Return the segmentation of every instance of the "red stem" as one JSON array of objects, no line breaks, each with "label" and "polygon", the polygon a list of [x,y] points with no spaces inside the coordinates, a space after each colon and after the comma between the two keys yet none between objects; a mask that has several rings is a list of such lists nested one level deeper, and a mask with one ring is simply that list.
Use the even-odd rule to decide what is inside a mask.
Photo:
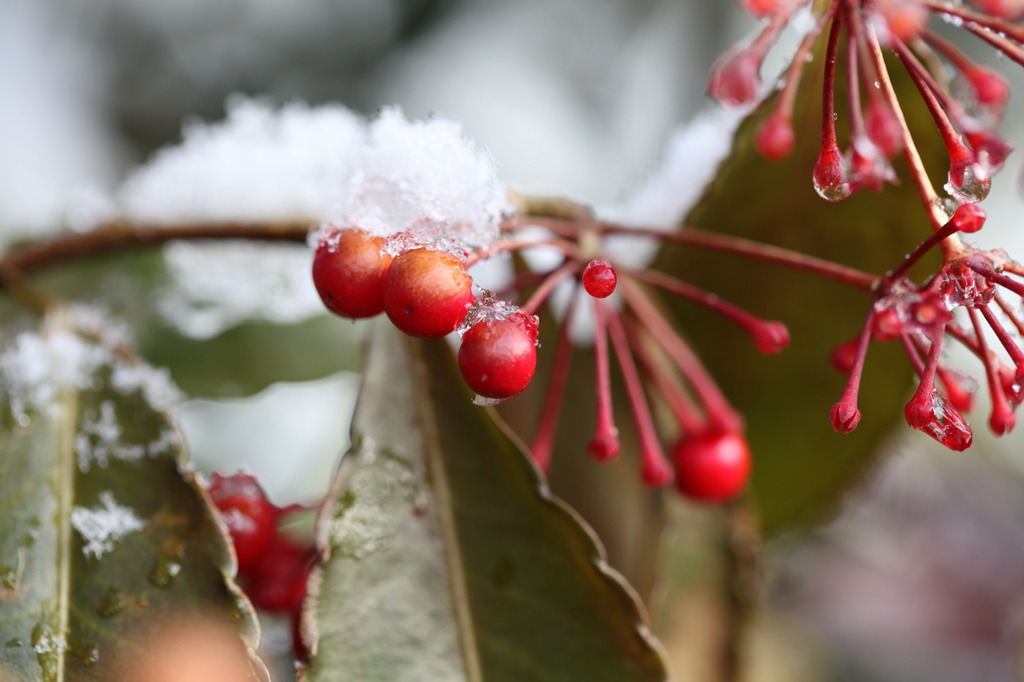
[{"label": "red stem", "polygon": [[629,346],[620,317],[617,313],[611,312],[608,317],[608,329],[626,388],[631,409],[637,429],[643,466],[643,480],[649,485],[655,486],[664,485],[670,482],[672,471],[661,445],[643,390],[637,370],[629,350]]},{"label": "red stem", "polygon": [[512,239],[505,239],[499,240],[480,250],[472,253],[465,260],[465,266],[469,268],[478,262],[489,258],[501,253],[510,253],[538,247],[547,247],[554,248],[560,251],[568,258],[578,258],[578,250],[573,244],[563,239],[554,238],[550,239],[538,239],[527,241]]},{"label": "red stem", "polygon": [[933,11],[962,19],[966,21],[975,23],[1007,36],[1017,42],[1024,42],[1024,26],[1005,20],[969,10],[963,7],[952,6],[931,0],[924,0],[923,4]]},{"label": "red stem", "polygon": [[992,312],[987,305],[983,305],[978,308],[985,320],[992,329],[1014,364],[1018,377],[1024,372],[1024,352],[1019,348],[1011,337]]},{"label": "red stem", "polygon": [[704,419],[694,401],[680,384],[674,374],[668,372],[655,361],[649,345],[634,326],[626,321],[625,329],[632,349],[643,371],[658,391],[664,398],[685,433],[696,433],[702,430]]},{"label": "red stem", "polygon": [[967,22],[964,26],[967,30],[991,45],[1011,59],[1024,67],[1024,48],[999,33],[992,30],[986,27],[973,22]]},{"label": "red stem", "polygon": [[522,311],[528,314],[536,314],[537,309],[546,301],[560,281],[566,277],[580,270],[580,265],[578,261],[569,261],[548,275],[526,303],[521,307]]},{"label": "red stem", "polygon": [[[938,203],[938,198],[933,188],[906,122],[906,119],[890,79],[878,39],[873,27],[869,24],[864,29],[870,53],[882,91],[890,109],[896,117],[903,132],[904,144],[903,154],[923,205],[927,212],[934,231],[940,229],[947,221],[947,217]],[[959,241],[954,238],[943,243],[944,254],[955,251]]]},{"label": "red stem", "polygon": [[765,321],[714,294],[657,271],[624,270],[623,272],[637,279],[694,302],[708,309],[721,315],[752,335],[756,328],[762,326]]},{"label": "red stem", "polygon": [[570,299],[560,329],[548,386],[536,433],[530,448],[531,453],[538,467],[545,472],[549,471],[553,443],[570,367],[573,348],[570,331],[579,295],[576,289]]},{"label": "red stem", "polygon": [[668,232],[654,228],[630,227],[609,223],[599,223],[603,233],[631,234],[654,237],[670,243],[676,243],[736,255],[753,260],[782,266],[832,280],[866,292],[872,292],[879,282],[879,278],[863,271],[805,254],[768,244],[729,235],[721,235],[688,228]]},{"label": "red stem", "polygon": [[607,343],[607,317],[603,299],[593,299],[595,316],[595,332],[594,336],[595,346],[596,368],[595,388],[596,394],[596,420],[595,433],[589,448],[592,454],[600,460],[610,459],[618,454],[619,446],[616,427],[614,421]]},{"label": "red stem", "polygon": [[661,344],[666,353],[678,367],[704,406],[710,424],[724,431],[738,431],[741,427],[741,419],[725,398],[717,385],[692,351],[636,283],[627,278],[623,278],[620,283],[624,298],[639,320]]},{"label": "red stem", "polygon": [[808,62],[808,57],[815,42],[826,24],[832,17],[836,10],[836,5],[832,4],[818,19],[813,27],[803,38],[784,76],[784,83],[776,109],[784,114],[787,119],[791,117],[800,80]]},{"label": "red stem", "polygon": [[826,50],[823,89],[822,118],[822,126],[821,135],[823,148],[838,148],[836,133],[834,97],[835,77],[839,34],[842,27],[842,15],[836,15],[832,21]]},{"label": "red stem", "polygon": [[969,161],[973,160],[973,154],[970,149],[965,143],[960,133],[951,122],[945,110],[936,93],[941,91],[925,68],[898,38],[893,37],[893,48],[897,55],[903,63],[925,102],[935,122],[949,154],[951,163]]}]

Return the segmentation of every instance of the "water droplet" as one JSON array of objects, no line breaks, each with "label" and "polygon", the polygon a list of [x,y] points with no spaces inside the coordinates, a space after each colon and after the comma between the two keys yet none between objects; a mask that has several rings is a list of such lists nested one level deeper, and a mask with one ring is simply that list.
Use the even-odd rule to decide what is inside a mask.
[{"label": "water droplet", "polygon": [[57,635],[49,623],[42,621],[36,625],[32,632],[31,639],[32,647],[36,653],[38,662],[43,672],[43,680],[57,679],[64,651],[68,648],[63,638]]},{"label": "water droplet", "polygon": [[115,588],[116,587],[110,586],[103,598],[96,604],[97,613],[103,618],[112,618],[122,612],[128,605],[128,599]]},{"label": "water droplet", "polygon": [[816,181],[814,185],[815,190],[820,197],[828,201],[835,202],[843,200],[847,198],[851,195],[851,191],[849,183],[842,183],[835,185],[819,185]]},{"label": "water droplet", "polygon": [[166,543],[157,559],[156,564],[148,577],[150,583],[161,588],[166,588],[170,587],[183,568],[181,561],[184,555],[184,543],[178,539]]},{"label": "water droplet", "polygon": [[8,648],[16,648],[24,646],[24,641],[20,638],[15,637],[15,638],[10,639],[6,642],[5,646]]},{"label": "water droplet", "polygon": [[852,191],[849,181],[848,162],[837,147],[822,149],[812,174],[814,188],[820,197],[828,201],[840,201],[849,197]]},{"label": "water droplet", "polygon": [[86,646],[80,647],[73,651],[74,655],[79,659],[85,667],[90,667],[98,663],[100,659],[100,654],[99,647],[95,645],[90,645]]},{"label": "water droplet", "polygon": [[20,543],[22,547],[29,548],[34,546],[38,536],[38,532],[34,530],[25,534],[21,539]]},{"label": "water droplet", "polygon": [[150,573],[148,577],[150,583],[159,588],[169,588],[173,583],[182,568],[181,563],[165,556],[159,557],[156,565]]},{"label": "water droplet", "polygon": [[991,187],[991,181],[987,173],[978,163],[964,162],[951,165],[947,182],[943,187],[949,195],[961,203],[977,203],[986,198]]}]

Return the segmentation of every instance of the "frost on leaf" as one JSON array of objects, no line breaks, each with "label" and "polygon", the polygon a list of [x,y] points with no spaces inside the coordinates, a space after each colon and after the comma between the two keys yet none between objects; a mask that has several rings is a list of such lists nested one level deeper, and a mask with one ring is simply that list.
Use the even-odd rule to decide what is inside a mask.
[{"label": "frost on leaf", "polygon": [[76,435],[73,444],[79,470],[84,473],[88,473],[93,465],[105,469],[113,460],[132,461],[145,457],[154,457],[170,452],[180,445],[178,434],[171,429],[164,429],[157,438],[148,443],[133,443],[124,441],[122,428],[119,423],[114,402],[109,400],[101,402],[98,410],[88,409],[83,415],[79,431]]},{"label": "frost on leaf", "polygon": [[72,525],[80,534],[84,542],[83,551],[87,558],[98,559],[113,550],[119,541],[132,532],[138,531],[145,527],[146,523],[134,515],[129,508],[117,504],[110,491],[102,491],[99,496],[101,506],[93,508],[76,507],[72,510],[70,519]]},{"label": "frost on leaf", "polygon": [[11,408],[16,418],[24,420],[28,411],[48,408],[62,390],[87,387],[92,372],[105,361],[107,354],[101,347],[86,342],[72,333],[57,331],[44,335],[33,333],[21,333],[0,355],[0,392],[9,400]]},{"label": "frost on leaf", "polygon": [[[138,362],[126,362],[116,358],[112,350],[124,342],[117,334],[109,338],[104,334],[97,334],[93,326],[117,328],[117,324],[96,313],[84,317],[71,310],[68,329],[45,328],[39,332],[24,332],[13,338],[0,353],[0,397],[7,401],[15,418],[24,423],[30,412],[51,409],[62,391],[96,389],[101,373],[116,392],[123,395],[139,393],[155,408],[166,410],[181,400],[181,393],[171,380],[167,372]],[[104,427],[103,413],[91,417],[93,427],[100,430],[92,435],[109,435],[111,429]],[[70,328],[78,329],[89,337],[72,332]]]}]

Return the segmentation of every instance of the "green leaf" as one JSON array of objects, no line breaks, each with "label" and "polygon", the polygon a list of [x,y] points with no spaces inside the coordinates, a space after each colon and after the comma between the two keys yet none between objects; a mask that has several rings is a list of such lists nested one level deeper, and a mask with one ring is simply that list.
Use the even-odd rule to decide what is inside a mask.
[{"label": "green leaf", "polygon": [[231,397],[252,395],[277,382],[295,382],[315,380],[342,370],[357,371],[359,352],[357,345],[358,330],[356,325],[336,317],[324,315],[291,324],[251,321],[236,326],[211,339],[191,339],[170,328],[153,326],[140,335],[139,352],[150,362],[170,370],[183,391],[194,397]]},{"label": "green leaf", "polygon": [[[770,534],[817,519],[835,508],[841,493],[858,480],[873,461],[881,441],[902,418],[902,408],[909,396],[911,367],[899,348],[872,344],[859,396],[863,420],[855,432],[845,436],[834,433],[827,415],[841,394],[846,380],[825,362],[832,347],[854,336],[863,326],[871,300],[866,294],[802,273],[697,248],[665,248],[655,265],[769,319],[780,319],[790,328],[792,343],[779,357],[760,357],[747,335],[715,315],[677,299],[665,301],[724,390],[745,417],[755,459],[753,482],[764,530]],[[882,193],[863,191],[836,205],[820,199],[812,189],[811,174],[819,146],[821,81],[804,83],[794,120],[797,144],[792,156],[776,165],[761,158],[752,144],[757,125],[771,109],[772,99],[739,127],[731,156],[721,166],[713,183],[683,223],[689,228],[734,235],[781,246],[879,274],[893,268],[932,230],[904,163],[895,164],[901,185],[886,187]],[[941,146],[912,86],[900,81],[896,87],[912,105],[904,108],[921,144],[934,178],[943,166]],[[837,90],[836,101],[843,101],[844,94]]]},{"label": "green leaf", "polygon": [[[19,336],[0,361],[0,645],[0,680],[106,680],[143,674],[136,666],[158,664],[160,655],[182,655],[182,636],[208,632],[221,644],[258,679],[267,679],[265,668],[253,652],[260,634],[251,607],[228,577],[235,567],[222,527],[185,460],[183,441],[161,405],[167,380],[161,374],[100,343],[71,332],[53,318],[44,332]],[[204,655],[193,648],[190,661]]]},{"label": "green leaf", "polygon": [[152,364],[169,369],[181,389],[191,397],[237,397],[255,394],[275,382],[294,382],[318,379],[342,370],[357,370],[359,325],[326,314],[290,323],[278,323],[262,320],[245,320],[210,338],[198,339],[187,336],[174,326],[161,311],[160,298],[176,286],[160,249],[152,248],[125,253],[107,254],[47,271],[33,281],[42,289],[69,300],[94,305],[127,324],[138,354]]},{"label": "green leaf", "polygon": [[315,576],[305,626],[315,649],[308,680],[432,680],[510,680],[664,680],[667,676],[657,645],[646,630],[645,617],[632,590],[606,564],[596,539],[571,510],[551,497],[521,449],[487,408],[475,407],[454,366],[451,350],[444,341],[422,342],[405,339],[385,324],[374,328],[362,392],[353,427],[353,448],[343,457],[330,501],[320,516],[319,537],[327,562]]}]

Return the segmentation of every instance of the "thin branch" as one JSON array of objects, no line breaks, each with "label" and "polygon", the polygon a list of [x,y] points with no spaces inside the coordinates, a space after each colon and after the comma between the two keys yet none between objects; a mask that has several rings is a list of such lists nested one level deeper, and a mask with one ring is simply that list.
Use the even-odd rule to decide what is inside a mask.
[{"label": "thin branch", "polygon": [[[11,249],[0,258],[0,274],[15,273],[26,275],[57,265],[81,260],[92,256],[135,248],[154,246],[177,240],[215,240],[238,239],[272,241],[305,242],[313,224],[309,221],[256,223],[242,222],[202,223],[175,225],[132,224],[125,222],[106,223],[89,232],[64,234]],[[0,283],[6,286],[8,280],[5,275]]]}]

